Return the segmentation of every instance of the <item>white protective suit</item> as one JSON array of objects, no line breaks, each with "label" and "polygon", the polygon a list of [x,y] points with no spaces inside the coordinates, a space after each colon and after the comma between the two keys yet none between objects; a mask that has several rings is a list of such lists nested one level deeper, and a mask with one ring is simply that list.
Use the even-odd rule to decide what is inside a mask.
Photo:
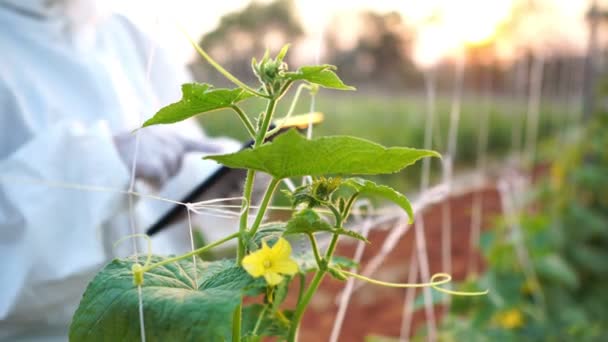
[{"label": "white protective suit", "polygon": [[[170,61],[160,48],[156,49],[149,76],[146,80],[146,66],[151,46],[150,41],[124,17],[109,14],[103,15],[93,5],[94,1],[70,0],[69,16],[63,8],[51,13],[40,10],[42,17],[36,14],[46,0],[0,0],[0,341],[39,340],[43,341],[66,340],[68,323],[88,282],[99,268],[113,256],[107,244],[129,234],[126,195],[114,192],[95,192],[63,188],[60,183],[71,183],[126,190],[130,182],[129,169],[122,160],[113,142],[113,137],[118,133],[133,130],[160,107],[179,99],[179,85],[189,79],[186,69]],[[197,155],[195,167],[184,164],[183,171],[190,174],[206,174],[218,166],[203,163]],[[203,138],[203,134],[194,124],[179,125],[179,132],[197,138]],[[51,187],[35,180],[56,182]],[[229,144],[228,150],[234,150],[239,145]]]}]

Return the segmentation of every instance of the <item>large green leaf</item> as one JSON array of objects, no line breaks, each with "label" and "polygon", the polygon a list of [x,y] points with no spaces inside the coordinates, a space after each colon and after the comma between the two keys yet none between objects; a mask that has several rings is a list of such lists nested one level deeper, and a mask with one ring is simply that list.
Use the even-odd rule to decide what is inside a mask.
[{"label": "large green leaf", "polygon": [[[196,273],[192,259],[187,259],[155,268],[145,273],[142,294],[145,332],[147,341],[213,341],[230,340],[231,331],[232,313],[245,291],[264,286],[261,282],[252,278],[240,267],[236,266],[234,260],[224,260],[213,262],[196,261]],[[138,290],[133,284],[133,277],[131,269],[135,259],[114,260],[99,273],[89,285],[74,316],[70,329],[70,341],[140,341]],[[153,263],[164,259],[160,257],[153,257]]]},{"label": "large green leaf", "polygon": [[311,83],[327,88],[343,90],[355,90],[355,88],[344,84],[340,78],[332,71],[336,69],[336,66],[324,64],[326,65],[310,66],[304,66],[300,68],[295,72],[285,72],[285,78],[292,80],[305,80]]},{"label": "large green leaf", "polygon": [[345,181],[343,184],[353,188],[361,194],[366,195],[379,196],[395,203],[407,212],[410,219],[411,224],[414,216],[411,204],[406,196],[387,186],[383,185],[379,185],[371,181],[359,178],[352,178]]},{"label": "large green leaf", "polygon": [[385,174],[397,172],[424,157],[432,156],[439,157],[438,153],[433,151],[399,147],[387,148],[375,143],[363,139],[346,136],[331,136],[308,140],[296,131],[292,129],[271,142],[254,149],[249,149],[230,154],[210,156],[206,157],[229,167],[258,170],[269,174],[278,179],[301,176],[348,175],[362,175]]},{"label": "large green leaf", "polygon": [[178,122],[199,114],[229,107],[253,95],[240,88],[232,89],[223,89],[221,88],[215,89],[208,84],[188,83],[182,85],[182,100],[162,108],[151,118],[144,123],[143,127],[158,124],[168,124]]}]

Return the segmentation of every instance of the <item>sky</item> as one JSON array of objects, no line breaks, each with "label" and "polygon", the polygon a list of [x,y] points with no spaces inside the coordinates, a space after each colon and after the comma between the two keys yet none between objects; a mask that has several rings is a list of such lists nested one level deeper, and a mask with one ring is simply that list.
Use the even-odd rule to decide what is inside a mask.
[{"label": "sky", "polygon": [[[359,10],[373,10],[380,13],[397,11],[416,29],[413,58],[421,66],[430,66],[446,58],[457,56],[462,46],[484,43],[495,38],[502,24],[507,23],[518,4],[534,2],[540,9],[536,15],[528,17],[499,45],[505,58],[509,58],[516,53],[522,44],[532,45],[541,50],[560,45],[581,51],[585,48],[587,30],[584,20],[589,1],[581,0],[375,0],[339,0],[333,1],[295,0],[297,11],[307,32],[306,51],[313,51],[308,58],[317,59],[321,49],[319,42],[328,21],[338,15]],[[189,0],[113,0],[113,7],[147,29],[154,36],[174,53],[177,59],[190,60],[195,54],[185,38],[179,27],[196,40],[203,34],[214,29],[223,15],[244,8],[250,0],[223,0],[219,1]],[[344,39],[348,39],[349,30],[345,30]],[[262,3],[268,0],[257,0]]]}]

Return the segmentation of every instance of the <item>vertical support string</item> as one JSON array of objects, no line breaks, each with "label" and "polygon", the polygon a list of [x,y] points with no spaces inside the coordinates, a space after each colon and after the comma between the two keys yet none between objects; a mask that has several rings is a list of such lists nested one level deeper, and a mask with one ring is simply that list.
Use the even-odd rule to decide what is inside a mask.
[{"label": "vertical support string", "polygon": [[[323,40],[325,32],[325,28],[326,24],[324,22],[318,35],[317,44],[315,51],[314,64],[318,65],[320,63],[320,59],[321,49],[323,44]],[[310,115],[309,120],[307,127],[306,134],[307,139],[312,139],[313,129],[313,117]],[[314,113],[316,110],[316,91],[311,94],[310,100],[309,113]],[[312,177],[308,176],[304,176],[302,179],[302,186],[308,183],[312,184]]]},{"label": "vertical support string", "polygon": [[480,237],[483,215],[483,195],[481,192],[481,185],[485,179],[486,167],[489,124],[492,107],[492,73],[491,68],[486,74],[483,86],[485,90],[483,94],[485,102],[480,116],[480,126],[477,149],[477,188],[473,194],[473,199],[471,217],[471,231],[470,238],[468,274],[477,274],[478,270],[478,266],[476,254]]},{"label": "vertical support string", "polygon": [[[441,228],[442,266],[443,272],[451,274],[452,266],[452,252],[451,248],[452,240],[452,235],[451,207],[449,199],[452,190],[453,170],[453,164],[456,157],[457,141],[460,116],[463,85],[464,79],[464,71],[466,63],[466,58],[465,51],[461,51],[461,54],[456,62],[454,84],[450,115],[450,119],[448,131],[447,147],[442,166],[443,176],[443,182],[446,188],[447,197],[442,204],[442,223]],[[445,311],[449,310],[450,296],[444,296]]]},{"label": "vertical support string", "polygon": [[524,153],[528,167],[533,167],[534,159],[535,161],[536,146],[538,135],[538,128],[540,113],[540,109],[542,90],[544,62],[544,56],[535,54],[533,60],[530,73],[530,85],[528,102],[527,115],[526,139],[525,144],[525,153]]},{"label": "vertical support string", "polygon": [[[436,100],[435,87],[434,70],[429,70],[424,73],[425,86],[427,98],[427,114],[425,120],[424,149],[432,149],[432,142]],[[415,233],[415,248],[420,269],[421,282],[428,282],[430,278],[430,274],[427,249],[426,248],[426,240],[424,230],[424,219],[421,213],[414,223]],[[431,288],[424,288],[423,293],[425,305],[425,311],[428,335],[428,341],[436,341],[437,337],[436,322],[431,293]],[[422,171],[420,187],[420,193],[424,193],[428,188],[430,180],[430,159],[426,158],[422,160]],[[408,288],[406,291],[406,298],[413,295],[414,288]]]},{"label": "vertical support string", "polygon": [[[134,206],[134,193],[136,169],[136,164],[139,152],[140,134],[140,130],[135,130],[135,148],[132,166],[131,167],[131,176],[128,194],[129,200],[129,219],[131,227],[131,234],[137,234],[138,231],[136,221]],[[138,310],[139,316],[140,338],[140,342],[146,342],[145,324],[144,313],[144,308],[142,292],[142,286],[138,284]],[[145,80],[149,82],[157,46],[151,38],[148,48],[149,51],[145,71]],[[136,240],[134,238],[134,251],[135,259],[138,260],[138,249]],[[155,22],[155,25],[158,29],[159,23],[159,19],[157,14]],[[143,123],[141,111],[139,114],[139,121]]]},{"label": "vertical support string", "polygon": [[[191,249],[193,252],[195,249],[194,238],[192,222],[191,215],[191,203],[187,203],[186,206],[187,215],[189,231],[189,234]],[[194,274],[194,278],[195,288],[198,289],[197,258],[196,254],[192,256]]]},{"label": "vertical support string", "polygon": [[[404,299],[404,303],[402,317],[402,321],[400,333],[400,342],[405,342],[409,341],[409,337],[411,333],[411,327],[413,319],[413,306],[416,292],[414,288],[412,291],[407,291]],[[418,265],[417,258],[416,249],[412,249],[409,266],[407,282],[412,284],[417,282],[418,274]]]},{"label": "vertical support string", "polygon": [[514,152],[515,162],[516,166],[521,166],[523,162],[522,141],[522,135],[524,119],[519,107],[520,105],[520,100],[526,98],[526,92],[528,65],[527,59],[524,58],[515,64],[515,74],[512,95],[514,106],[513,111],[514,115],[512,127],[512,140],[511,147]]}]

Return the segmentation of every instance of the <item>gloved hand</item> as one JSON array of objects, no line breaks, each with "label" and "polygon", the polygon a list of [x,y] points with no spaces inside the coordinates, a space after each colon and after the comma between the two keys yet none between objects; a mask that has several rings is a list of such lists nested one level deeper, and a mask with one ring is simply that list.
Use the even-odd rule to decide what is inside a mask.
[{"label": "gloved hand", "polygon": [[135,177],[145,180],[159,186],[178,173],[181,167],[184,154],[191,152],[200,152],[212,154],[222,153],[223,149],[222,139],[211,139],[206,137],[200,140],[187,137],[175,131],[161,126],[149,127],[139,131],[139,143],[138,150],[136,155],[136,134],[129,132],[119,134],[114,137],[114,142],[121,158],[130,171],[135,157],[136,157]]}]

